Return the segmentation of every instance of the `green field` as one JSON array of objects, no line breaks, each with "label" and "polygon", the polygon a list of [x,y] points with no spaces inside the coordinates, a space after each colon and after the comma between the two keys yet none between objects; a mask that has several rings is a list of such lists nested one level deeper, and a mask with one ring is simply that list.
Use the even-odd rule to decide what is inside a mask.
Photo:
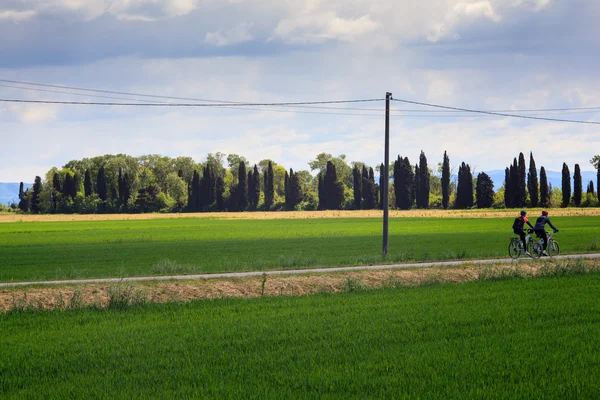
[{"label": "green field", "polygon": [[148,304],[124,310],[101,310],[12,312],[0,316],[0,392],[3,398],[193,398],[478,398],[600,398],[600,308],[600,274],[585,275],[481,282],[390,290],[349,292],[341,294],[243,300],[226,299],[182,304]]},{"label": "green field", "polygon": [[[363,218],[329,219],[233,220],[201,218],[119,221],[51,222],[20,222],[0,224],[0,282],[14,281],[106,277],[222,272],[372,264],[381,262],[381,220]],[[390,250],[388,262],[396,262],[507,257],[508,239],[511,235],[512,218],[489,219],[411,218],[399,218],[390,220]],[[554,217],[553,221],[562,231],[557,235],[563,254],[598,251],[600,233],[600,217]]]}]

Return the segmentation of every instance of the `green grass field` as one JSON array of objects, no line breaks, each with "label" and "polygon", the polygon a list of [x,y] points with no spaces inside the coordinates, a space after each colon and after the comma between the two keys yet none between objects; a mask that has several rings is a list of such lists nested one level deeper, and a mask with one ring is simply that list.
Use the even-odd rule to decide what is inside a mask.
[{"label": "green grass field", "polygon": [[246,300],[219,300],[180,304],[148,304],[123,310],[99,310],[14,312],[0,316],[0,393],[2,398],[220,398],[557,398],[600,398],[600,312],[600,274],[587,275],[508,280],[406,289],[350,292],[344,294]]},{"label": "green grass field", "polygon": [[[121,221],[45,222],[20,222],[0,224],[0,282],[13,281],[222,272],[372,264],[381,262],[381,220],[368,218],[332,219],[232,220],[200,218]],[[390,252],[387,262],[465,259],[507,257],[508,238],[512,236],[512,219],[399,218],[390,220]],[[600,237],[600,216],[556,217],[552,221],[562,230],[557,236],[564,254],[597,251]]]}]

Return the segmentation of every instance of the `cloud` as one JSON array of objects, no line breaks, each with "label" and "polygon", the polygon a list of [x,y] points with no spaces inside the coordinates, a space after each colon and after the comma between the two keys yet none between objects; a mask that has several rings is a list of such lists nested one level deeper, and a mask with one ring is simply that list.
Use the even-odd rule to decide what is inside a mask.
[{"label": "cloud", "polygon": [[5,10],[0,10],[0,20],[11,20],[17,22],[26,20],[31,18],[36,15],[36,11],[30,10],[25,11]]},{"label": "cloud", "polygon": [[303,15],[293,19],[285,19],[279,22],[273,33],[274,37],[278,37],[289,43],[297,43],[302,44],[319,43],[333,39],[350,42],[366,34],[374,31],[379,28],[379,24],[373,21],[369,15],[364,15],[358,18],[352,19],[346,19],[338,16],[333,12],[326,12],[319,14],[313,14]]},{"label": "cloud", "polygon": [[16,113],[20,121],[24,123],[39,123],[52,121],[57,118],[59,108],[54,105],[42,105],[34,104],[32,105],[16,105],[11,107],[12,111]]},{"label": "cloud", "polygon": [[228,30],[219,29],[218,31],[212,32],[208,32],[205,37],[205,43],[219,47],[234,45],[252,40],[253,36],[250,31],[253,25],[252,23],[244,22]]}]

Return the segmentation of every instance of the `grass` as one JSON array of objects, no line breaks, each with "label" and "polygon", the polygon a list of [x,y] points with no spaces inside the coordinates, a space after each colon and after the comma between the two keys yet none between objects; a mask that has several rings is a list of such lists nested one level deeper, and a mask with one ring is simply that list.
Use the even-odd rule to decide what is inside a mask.
[{"label": "grass", "polygon": [[[203,273],[304,268],[319,266],[360,265],[381,263],[381,220],[370,218],[252,220],[235,220],[198,218],[115,221],[35,222],[0,223],[0,282],[15,281]],[[397,218],[390,221],[390,252],[386,262],[428,261],[441,260],[506,257],[512,219],[504,218]],[[564,254],[595,251],[600,233],[600,216],[554,217],[553,222],[562,230],[557,237]]]},{"label": "grass", "polygon": [[0,316],[0,392],[3,398],[36,398],[42,393],[55,398],[485,398],[598,398],[600,394],[600,305],[597,294],[600,289],[600,274],[561,276],[556,271],[548,277],[477,282],[458,285],[434,285],[411,289],[366,291],[350,280],[345,294],[296,297],[265,297],[249,300],[226,299],[182,304],[144,304],[122,308],[42,312],[15,311]]}]

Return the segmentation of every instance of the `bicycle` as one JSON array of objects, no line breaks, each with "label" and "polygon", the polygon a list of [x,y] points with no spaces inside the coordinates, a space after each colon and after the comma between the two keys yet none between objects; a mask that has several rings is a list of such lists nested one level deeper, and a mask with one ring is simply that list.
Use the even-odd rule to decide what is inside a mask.
[{"label": "bicycle", "polygon": [[[548,239],[548,243],[547,252],[548,256],[552,257],[556,256],[560,254],[560,244],[552,237],[556,232],[545,231],[546,235]],[[528,244],[529,252],[533,258],[540,258],[543,253],[543,248],[544,242],[542,237],[538,240],[533,240]]]},{"label": "bicycle", "polygon": [[[514,259],[518,259],[522,253],[526,252],[525,251],[520,237],[511,237],[510,242],[508,246],[508,253],[510,258]],[[530,247],[529,244],[532,242],[531,237],[531,233],[533,233],[533,229],[528,229],[526,237],[525,236],[527,246]],[[531,251],[530,254],[531,257]]]}]

